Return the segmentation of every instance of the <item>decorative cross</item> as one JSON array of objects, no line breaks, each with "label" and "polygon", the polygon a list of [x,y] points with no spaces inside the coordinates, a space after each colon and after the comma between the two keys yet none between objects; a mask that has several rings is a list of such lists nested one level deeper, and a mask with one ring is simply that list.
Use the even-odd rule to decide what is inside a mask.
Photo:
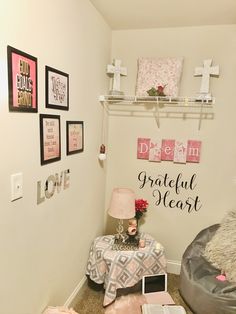
[{"label": "decorative cross", "polygon": [[123,67],[121,67],[121,60],[119,60],[115,59],[111,65],[107,65],[107,74],[113,75],[113,79],[112,90],[111,92],[114,94],[122,94],[122,92],[120,90],[120,77],[121,75],[126,76],[127,74],[127,68]]},{"label": "decorative cross", "polygon": [[210,97],[209,88],[210,75],[211,76],[218,76],[219,74],[219,66],[211,66],[212,62],[212,59],[208,59],[203,61],[203,67],[196,67],[195,70],[194,76],[202,76],[201,86],[200,89],[200,95]]}]

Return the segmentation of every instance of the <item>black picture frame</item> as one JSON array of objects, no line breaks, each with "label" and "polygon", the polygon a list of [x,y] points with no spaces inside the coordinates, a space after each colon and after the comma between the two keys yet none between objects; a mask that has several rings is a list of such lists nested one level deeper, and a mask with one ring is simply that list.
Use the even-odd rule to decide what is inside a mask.
[{"label": "black picture frame", "polygon": [[7,48],[8,79],[9,108],[9,111],[27,112],[31,112],[38,113],[38,79],[37,58],[29,54],[8,45]]},{"label": "black picture frame", "polygon": [[69,110],[69,74],[48,66],[45,66],[45,100],[46,108],[56,109],[63,110]]},{"label": "black picture frame", "polygon": [[84,122],[82,121],[66,121],[66,144],[67,142],[66,149],[66,154],[69,155],[78,153],[84,151]]},{"label": "black picture frame", "polygon": [[41,165],[44,165],[52,162],[59,161],[61,158],[61,137],[60,120],[60,116],[58,115],[42,114],[39,115],[40,129],[40,139],[41,161]]}]

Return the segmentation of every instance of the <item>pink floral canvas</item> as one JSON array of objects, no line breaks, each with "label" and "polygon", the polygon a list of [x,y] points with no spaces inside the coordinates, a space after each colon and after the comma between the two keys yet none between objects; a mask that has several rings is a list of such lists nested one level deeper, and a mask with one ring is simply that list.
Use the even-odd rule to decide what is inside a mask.
[{"label": "pink floral canvas", "polygon": [[182,73],[183,61],[183,57],[175,58],[167,57],[169,58],[138,58],[138,71],[136,89],[136,96],[148,96],[147,91],[153,87],[157,88],[158,85],[165,86],[164,91],[165,95],[170,96],[177,97]]},{"label": "pink floral canvas", "polygon": [[140,159],[147,159],[148,161],[149,157],[149,150],[150,142],[150,138],[138,138],[137,147],[137,158]]},{"label": "pink floral canvas", "polygon": [[174,162],[179,163],[186,163],[187,153],[187,141],[182,141],[176,140],[175,143],[174,158]]},{"label": "pink floral canvas", "polygon": [[149,154],[149,161],[160,162],[161,160],[161,153],[162,145],[162,141],[160,140],[151,139],[150,141]]},{"label": "pink floral canvas", "polygon": [[187,158],[187,162],[194,162],[199,163],[200,161],[201,145],[201,141],[192,140],[188,140]]}]

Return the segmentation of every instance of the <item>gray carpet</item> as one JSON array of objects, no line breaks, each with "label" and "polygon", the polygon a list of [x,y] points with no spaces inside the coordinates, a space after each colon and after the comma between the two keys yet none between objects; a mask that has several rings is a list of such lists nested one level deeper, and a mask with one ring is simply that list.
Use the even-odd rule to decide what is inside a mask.
[{"label": "gray carpet", "polygon": [[[101,286],[95,285],[91,282],[86,282],[82,288],[78,296],[76,301],[76,305],[74,306],[74,310],[81,314],[104,314],[103,301],[104,295],[104,291]],[[172,274],[168,274],[168,291],[177,305],[182,305],[185,309],[187,314],[192,314],[192,313],[181,297],[178,290],[179,282],[179,276]],[[127,294],[127,291],[119,291],[118,295]],[[129,290],[129,293],[132,293],[132,290]]]}]

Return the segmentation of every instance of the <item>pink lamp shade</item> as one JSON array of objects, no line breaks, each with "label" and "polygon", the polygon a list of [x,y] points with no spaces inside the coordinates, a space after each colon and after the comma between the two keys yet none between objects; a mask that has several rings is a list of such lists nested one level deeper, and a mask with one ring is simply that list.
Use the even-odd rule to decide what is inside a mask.
[{"label": "pink lamp shade", "polygon": [[108,214],[113,217],[119,219],[129,219],[134,217],[135,215],[135,196],[134,192],[130,189],[126,188],[114,188],[112,194],[110,204],[108,211]]}]

